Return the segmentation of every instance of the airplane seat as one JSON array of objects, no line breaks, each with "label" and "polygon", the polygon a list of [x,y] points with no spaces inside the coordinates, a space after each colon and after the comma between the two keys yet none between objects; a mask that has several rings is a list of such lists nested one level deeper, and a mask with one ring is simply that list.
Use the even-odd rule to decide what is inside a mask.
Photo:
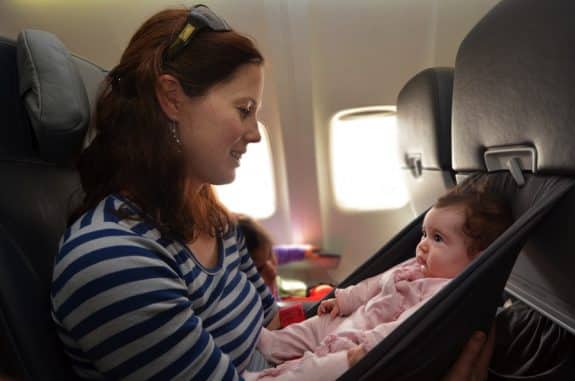
[{"label": "airplane seat", "polygon": [[[514,223],[461,273],[382,341],[357,364],[340,377],[339,381],[392,379],[398,381],[439,380],[456,358],[472,332],[478,329],[489,330],[504,289],[522,303],[507,317],[515,321],[498,333],[517,335],[509,338],[512,342],[496,360],[508,369],[490,368],[489,380],[575,380],[575,279],[572,275],[575,262],[570,240],[575,234],[575,224],[571,223],[575,212],[575,112],[573,104],[575,97],[575,56],[573,48],[575,29],[571,15],[575,14],[575,3],[570,0],[503,0],[476,24],[463,41],[458,51],[454,71],[451,136],[452,140],[452,164],[458,183],[479,184],[499,192],[510,201],[514,216]],[[423,216],[420,215],[341,283],[340,287],[351,285],[384,271],[413,256],[420,234]]]},{"label": "airplane seat", "polygon": [[18,86],[19,86],[18,77],[16,42],[0,36],[0,101],[0,113],[3,127],[1,131],[0,146],[0,154],[4,156],[10,155],[14,156],[31,157],[37,157],[34,140],[30,124],[26,115],[24,104],[20,101]]},{"label": "airplane seat", "polygon": [[0,369],[21,380],[74,380],[75,376],[58,338],[50,316],[49,298],[53,261],[58,249],[59,240],[65,229],[68,214],[81,197],[81,187],[78,175],[71,164],[81,150],[90,118],[90,106],[95,98],[96,89],[105,76],[105,71],[83,59],[71,55],[57,37],[47,32],[26,29],[14,41],[4,38],[0,39],[0,95],[0,117],[3,121],[0,133],[0,176],[3,186],[0,201]]},{"label": "airplane seat", "polygon": [[451,167],[451,112],[453,77],[453,68],[437,67],[423,70],[410,79],[399,93],[397,101],[397,116],[400,159],[405,164],[403,168],[404,178],[410,197],[410,202],[414,215],[419,215],[429,208],[436,201],[438,197],[455,184],[455,180]]},{"label": "airplane seat", "polygon": [[[523,196],[512,199],[517,213],[555,181],[575,178],[575,107],[575,83],[573,43],[575,39],[575,28],[571,17],[575,12],[575,3],[569,0],[505,0],[500,3],[467,35],[460,48],[456,59],[452,118],[453,166],[458,183],[472,173],[510,171],[522,190]],[[570,190],[530,234],[512,269],[505,289],[519,304],[506,315],[499,330],[491,377],[497,380],[517,379],[552,380],[575,379],[575,280],[573,273],[575,257],[570,240],[575,235],[575,190]]]}]

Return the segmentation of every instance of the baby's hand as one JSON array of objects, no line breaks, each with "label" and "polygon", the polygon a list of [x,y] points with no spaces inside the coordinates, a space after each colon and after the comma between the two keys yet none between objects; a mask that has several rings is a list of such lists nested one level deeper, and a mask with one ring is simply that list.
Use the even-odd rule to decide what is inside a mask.
[{"label": "baby's hand", "polygon": [[336,300],[335,298],[333,298],[322,301],[318,309],[318,315],[322,315],[325,314],[330,313],[332,319],[336,317],[340,314],[340,310]]},{"label": "baby's hand", "polygon": [[356,364],[365,356],[366,352],[363,346],[359,345],[347,351],[347,357],[349,365],[350,368],[354,366]]}]

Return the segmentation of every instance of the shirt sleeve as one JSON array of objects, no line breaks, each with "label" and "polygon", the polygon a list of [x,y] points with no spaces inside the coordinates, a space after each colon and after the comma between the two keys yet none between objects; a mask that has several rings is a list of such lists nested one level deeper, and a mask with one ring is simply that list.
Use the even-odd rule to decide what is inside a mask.
[{"label": "shirt sleeve", "polygon": [[230,381],[241,379],[230,358],[218,348],[210,334],[203,329],[201,319],[194,313],[186,285],[177,267],[155,242],[137,236],[109,234],[99,239],[97,233],[92,232],[63,244],[60,258],[55,267],[52,288],[52,307],[55,321],[74,343],[65,347],[78,369],[83,361],[90,360],[88,365],[112,380],[201,380],[214,379]]},{"label": "shirt sleeve", "polygon": [[263,325],[266,326],[270,323],[278,311],[278,307],[274,297],[268,287],[266,286],[258,272],[247,250],[244,236],[240,229],[236,229],[236,236],[239,254],[241,259],[240,266],[241,271],[243,271],[259,293],[264,311],[264,318]]},{"label": "shirt sleeve", "polygon": [[340,310],[341,314],[345,316],[350,314],[373,297],[382,292],[387,294],[392,292],[395,287],[395,278],[397,273],[414,266],[415,258],[411,258],[389,269],[384,272],[364,280],[355,285],[350,286],[344,289],[336,289],[335,294],[336,300]]},{"label": "shirt sleeve", "polygon": [[381,280],[382,274],[377,275],[364,280],[355,285],[350,286],[343,289],[335,289],[335,295],[336,301],[340,309],[340,312],[344,317],[350,314],[374,296],[381,291]]}]

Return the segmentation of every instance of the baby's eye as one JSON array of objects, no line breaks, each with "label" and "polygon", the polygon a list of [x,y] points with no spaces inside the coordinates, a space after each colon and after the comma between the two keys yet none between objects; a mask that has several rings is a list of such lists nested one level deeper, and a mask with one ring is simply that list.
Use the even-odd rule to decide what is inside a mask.
[{"label": "baby's eye", "polygon": [[442,237],[438,234],[435,234],[433,238],[434,240],[434,241],[438,242],[442,242],[443,241]]},{"label": "baby's eye", "polygon": [[425,231],[423,230],[421,234],[422,234],[422,238],[425,238],[427,236]]}]

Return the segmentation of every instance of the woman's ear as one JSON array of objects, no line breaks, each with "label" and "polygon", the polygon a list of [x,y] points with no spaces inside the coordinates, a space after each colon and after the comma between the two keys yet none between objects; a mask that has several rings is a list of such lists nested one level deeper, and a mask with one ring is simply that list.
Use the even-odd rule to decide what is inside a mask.
[{"label": "woman's ear", "polygon": [[169,74],[163,74],[158,77],[155,90],[157,99],[162,109],[168,118],[177,122],[178,117],[184,94],[184,92],[178,80],[173,76]]}]

